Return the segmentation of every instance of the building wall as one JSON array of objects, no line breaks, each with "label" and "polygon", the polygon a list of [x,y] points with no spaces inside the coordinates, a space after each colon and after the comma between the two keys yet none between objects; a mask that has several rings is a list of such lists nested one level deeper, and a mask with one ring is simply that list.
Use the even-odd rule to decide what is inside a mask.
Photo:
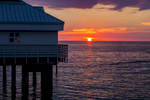
[{"label": "building wall", "polygon": [[20,43],[23,44],[58,44],[58,32],[24,32],[20,33]]},{"label": "building wall", "polygon": [[9,44],[9,33],[7,32],[0,32],[0,44]]},{"label": "building wall", "polygon": [[12,32],[0,32],[0,44],[58,44],[58,32],[19,32],[20,37],[18,38],[20,38],[20,42],[18,43],[11,43],[9,42],[10,34]]}]

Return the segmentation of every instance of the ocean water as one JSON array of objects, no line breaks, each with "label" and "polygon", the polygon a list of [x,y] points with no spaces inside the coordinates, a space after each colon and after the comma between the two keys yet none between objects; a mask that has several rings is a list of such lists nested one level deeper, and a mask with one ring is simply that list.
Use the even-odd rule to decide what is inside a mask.
[{"label": "ocean water", "polygon": [[[77,42],[72,41],[68,42],[58,42],[61,44],[68,44],[69,51],[68,52],[69,56],[68,57],[68,63],[58,63],[58,71],[57,76],[55,72],[56,69],[54,65],[53,70],[53,91],[52,95],[53,95],[51,99],[56,100],[90,100],[113,99],[150,99],[150,42]],[[0,100],[5,99],[11,99],[11,70],[10,66],[7,66],[7,82],[6,86],[3,85],[2,74],[2,67],[0,67]],[[31,100],[33,99],[38,100],[42,99],[41,89],[40,82],[41,82],[40,73],[37,74],[37,85],[36,90],[32,84],[32,73],[30,73],[29,82],[29,94],[28,98]],[[22,99],[21,80],[21,66],[17,66],[17,71],[16,94],[16,100]]]}]

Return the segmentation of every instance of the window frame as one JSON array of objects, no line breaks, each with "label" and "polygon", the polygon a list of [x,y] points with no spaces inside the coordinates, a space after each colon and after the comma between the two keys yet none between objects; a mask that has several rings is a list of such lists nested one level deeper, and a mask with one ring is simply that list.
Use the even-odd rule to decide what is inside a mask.
[{"label": "window frame", "polygon": [[15,42],[16,38],[20,39],[20,34],[19,32],[11,32],[9,35],[9,43],[20,43],[20,40],[17,42]]}]

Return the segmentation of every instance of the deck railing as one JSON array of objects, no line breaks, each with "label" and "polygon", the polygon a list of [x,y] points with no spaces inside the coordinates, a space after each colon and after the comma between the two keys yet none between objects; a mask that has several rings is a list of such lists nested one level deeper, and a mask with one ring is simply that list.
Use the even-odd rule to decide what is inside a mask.
[{"label": "deck railing", "polygon": [[32,44],[26,45],[21,44],[17,45],[7,44],[6,45],[0,44],[0,58],[5,58],[3,59],[10,57],[18,58],[23,57],[29,58],[32,57],[40,58],[41,57],[48,57],[46,58],[52,57],[56,57],[58,59],[65,59],[65,62],[68,61],[68,45],[30,45]]}]

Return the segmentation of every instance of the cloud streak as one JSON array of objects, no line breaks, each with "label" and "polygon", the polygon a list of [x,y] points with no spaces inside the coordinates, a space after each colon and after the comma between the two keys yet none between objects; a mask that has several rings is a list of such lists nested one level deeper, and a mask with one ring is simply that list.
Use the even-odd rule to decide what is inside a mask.
[{"label": "cloud streak", "polygon": [[139,22],[139,25],[143,25],[150,26],[150,22]]},{"label": "cloud streak", "polygon": [[102,28],[96,29],[92,28],[88,29],[74,29],[71,31],[64,31],[58,34],[60,35],[61,34],[62,35],[77,34],[80,35],[78,34],[87,35],[104,34],[109,34],[107,33],[111,34],[109,33],[115,34],[113,33],[117,34],[115,33],[119,34],[130,33],[139,33],[139,32],[143,33],[141,32],[146,33],[150,33],[150,30],[139,30],[135,28],[120,27],[116,28]]},{"label": "cloud streak", "polygon": [[96,34],[97,33],[95,29],[91,28],[92,29],[74,29],[73,32],[85,34]]},{"label": "cloud streak", "polygon": [[33,1],[29,0],[23,0],[25,1],[36,4],[37,4],[41,5],[40,4],[51,7],[52,8],[58,9],[69,8],[78,8],[82,9],[91,8],[97,4],[110,5],[115,5],[115,7],[110,9],[111,10],[115,10],[122,11],[123,8],[128,7],[138,7],[140,11],[141,10],[145,10],[150,9],[150,0],[31,0]]}]

